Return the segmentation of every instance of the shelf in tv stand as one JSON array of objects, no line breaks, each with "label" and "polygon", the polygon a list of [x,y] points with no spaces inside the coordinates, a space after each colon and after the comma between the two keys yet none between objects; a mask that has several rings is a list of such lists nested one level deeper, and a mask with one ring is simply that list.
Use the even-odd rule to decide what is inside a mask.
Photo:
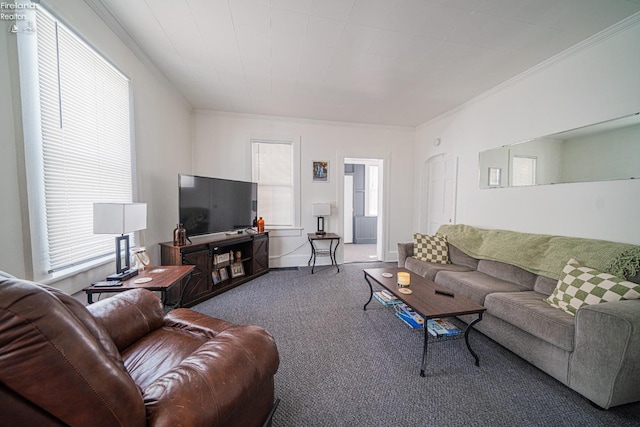
[{"label": "shelf in tv stand", "polygon": [[[223,233],[212,235],[195,236],[190,238],[191,242],[183,246],[176,246],[171,242],[160,243],[161,249],[161,265],[195,265],[193,280],[184,291],[183,305],[189,307],[246,282],[268,272],[269,248],[269,232],[252,234],[242,232],[242,234],[227,235]],[[228,279],[213,285],[212,274],[213,270],[228,267],[235,262],[233,257],[228,261],[214,264],[214,254],[221,254],[233,252],[234,256],[239,250],[246,275]]]}]

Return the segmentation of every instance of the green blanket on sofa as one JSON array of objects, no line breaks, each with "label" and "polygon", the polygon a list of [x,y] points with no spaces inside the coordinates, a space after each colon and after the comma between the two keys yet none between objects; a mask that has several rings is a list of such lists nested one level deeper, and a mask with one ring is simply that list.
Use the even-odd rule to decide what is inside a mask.
[{"label": "green blanket on sofa", "polygon": [[474,228],[466,225],[442,225],[436,233],[446,235],[449,242],[465,253],[475,258],[498,261],[514,265],[536,274],[558,279],[568,260],[574,257],[580,264],[621,277],[630,278],[640,273],[640,246],[600,240],[537,234],[532,234],[503,230]]}]

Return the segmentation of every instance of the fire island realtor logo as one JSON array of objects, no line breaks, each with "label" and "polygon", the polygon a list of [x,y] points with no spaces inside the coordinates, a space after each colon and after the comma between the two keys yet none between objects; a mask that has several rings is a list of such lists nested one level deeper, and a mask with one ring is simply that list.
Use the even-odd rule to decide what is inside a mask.
[{"label": "fire island realtor logo", "polygon": [[0,2],[0,21],[4,21],[13,22],[9,28],[9,33],[28,32],[35,32],[35,25],[29,11],[33,11],[37,8],[37,4],[29,2],[24,3]]}]

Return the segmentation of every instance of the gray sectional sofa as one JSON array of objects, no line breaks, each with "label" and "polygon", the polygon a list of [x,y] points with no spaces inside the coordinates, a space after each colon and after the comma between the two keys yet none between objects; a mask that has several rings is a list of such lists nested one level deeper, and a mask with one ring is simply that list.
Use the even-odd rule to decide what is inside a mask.
[{"label": "gray sectional sofa", "polygon": [[[450,264],[438,264],[413,258],[414,242],[398,243],[398,265],[432,280],[436,283],[485,306],[487,310],[482,321],[475,325],[476,329],[582,395],[602,409],[640,400],[640,300],[628,300],[591,305],[580,308],[575,316],[550,305],[543,300],[555,290],[560,272],[537,274],[540,269],[503,262],[489,248],[485,257],[482,249],[495,238],[502,245],[512,239],[525,242],[520,259],[531,258],[531,264],[538,268],[538,263],[529,254],[538,253],[548,255],[560,265],[568,260],[558,260],[549,248],[536,246],[554,244],[557,240],[539,237],[551,237],[540,235],[529,235],[501,230],[477,235],[479,230],[466,226],[442,226],[438,233],[448,235]],[[563,251],[589,252],[589,240],[568,238],[563,241]],[[480,237],[471,255],[462,251],[466,236]],[[637,271],[631,282],[640,283],[640,276]],[[462,321],[472,321],[462,316]]]}]

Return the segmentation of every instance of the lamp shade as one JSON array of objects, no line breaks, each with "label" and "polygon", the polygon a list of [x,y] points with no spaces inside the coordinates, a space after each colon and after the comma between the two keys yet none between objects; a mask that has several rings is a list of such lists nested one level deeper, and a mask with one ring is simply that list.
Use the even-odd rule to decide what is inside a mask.
[{"label": "lamp shade", "polygon": [[330,203],[313,203],[312,206],[312,215],[315,216],[329,216],[331,212],[331,208]]},{"label": "lamp shade", "polygon": [[146,229],[147,213],[147,207],[146,203],[94,203],[93,208],[93,230],[94,234],[124,234],[140,230]]}]

